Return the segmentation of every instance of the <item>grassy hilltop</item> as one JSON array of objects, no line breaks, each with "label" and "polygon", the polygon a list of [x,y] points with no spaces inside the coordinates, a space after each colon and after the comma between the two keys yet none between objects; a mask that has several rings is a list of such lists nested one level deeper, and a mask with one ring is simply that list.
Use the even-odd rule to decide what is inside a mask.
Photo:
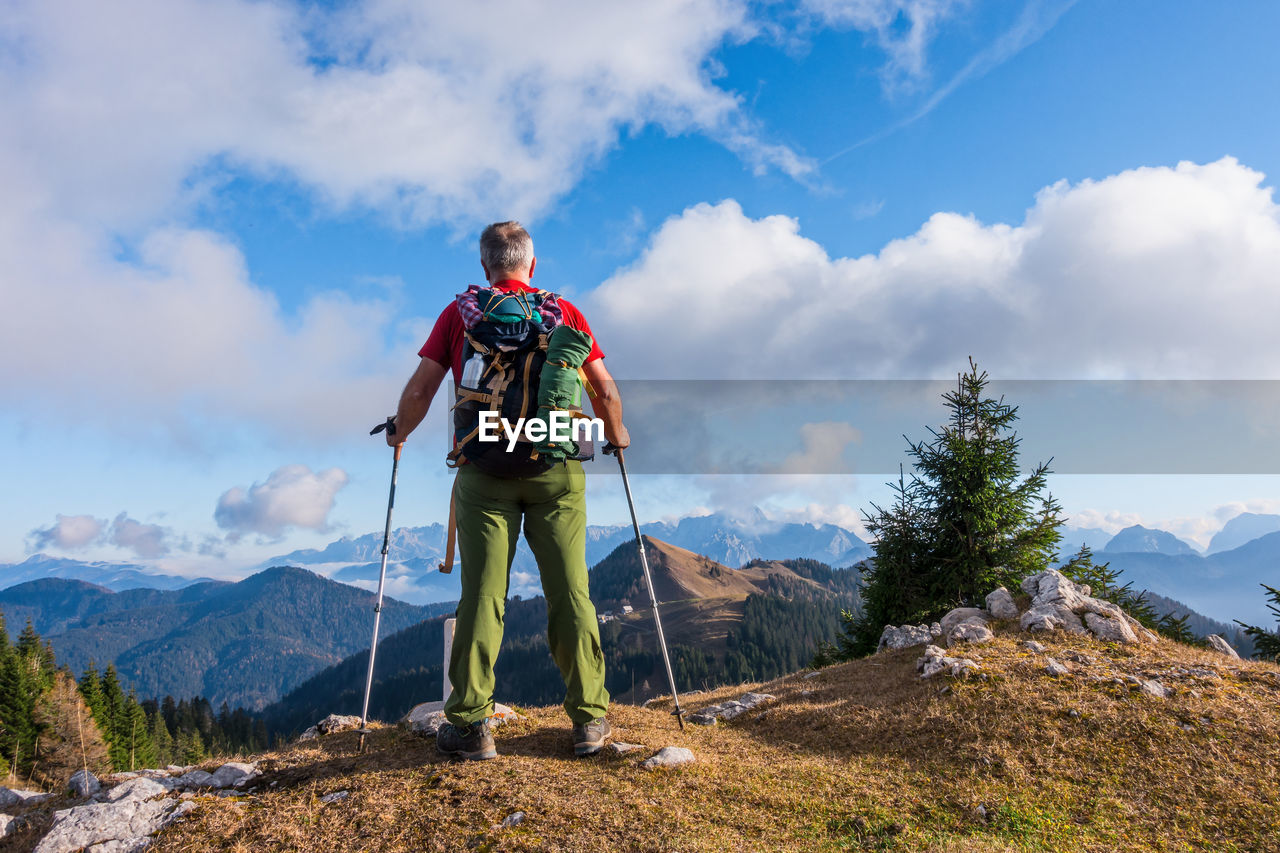
[{"label": "grassy hilltop", "polygon": [[[1054,677],[1045,672],[1045,655],[1031,652],[1011,630],[963,654],[979,661],[986,678],[921,680],[914,665],[921,648],[881,654],[807,674],[687,696],[684,705],[693,710],[754,690],[775,695],[776,701],[727,723],[678,731],[665,706],[614,706],[615,740],[644,744],[648,749],[575,761],[567,752],[567,724],[559,708],[522,709],[527,718],[497,730],[498,760],[476,764],[449,763],[436,754],[433,743],[390,726],[376,731],[365,754],[356,754],[356,735],[347,732],[264,756],[255,794],[203,801],[193,817],[158,836],[154,851],[253,850],[597,850],[1172,851],[1272,851],[1280,849],[1280,666],[1237,660],[1165,640],[1150,646],[1124,647],[1069,635],[1036,636],[1072,673]],[[698,762],[670,771],[641,770],[639,762],[664,745],[689,746]],[[1173,695],[1163,699],[1138,690],[1129,679],[1158,679]],[[500,825],[517,810],[526,816],[517,826]],[[350,794],[325,804],[321,796],[349,790]]]}]

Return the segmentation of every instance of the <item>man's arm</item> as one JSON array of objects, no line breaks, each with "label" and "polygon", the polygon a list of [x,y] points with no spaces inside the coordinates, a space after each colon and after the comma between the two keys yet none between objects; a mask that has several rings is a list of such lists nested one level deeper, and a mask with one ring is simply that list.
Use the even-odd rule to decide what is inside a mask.
[{"label": "man's arm", "polygon": [[386,433],[387,444],[391,446],[402,444],[425,417],[431,403],[447,370],[444,366],[428,357],[422,357],[418,367],[410,378],[402,393],[395,418],[396,431],[394,435]]},{"label": "man's arm", "polygon": [[616,384],[604,364],[603,359],[596,359],[583,365],[583,370],[596,395],[590,398],[594,414],[604,422],[606,439],[615,446],[625,449],[630,443],[629,434],[622,421],[622,405]]}]

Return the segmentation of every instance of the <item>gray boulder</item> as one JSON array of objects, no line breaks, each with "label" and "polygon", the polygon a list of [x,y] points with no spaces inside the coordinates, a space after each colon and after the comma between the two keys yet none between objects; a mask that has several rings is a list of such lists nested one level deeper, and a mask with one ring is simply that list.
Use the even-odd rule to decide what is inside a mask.
[{"label": "gray boulder", "polygon": [[9,814],[0,813],[0,839],[7,835],[15,818]]},{"label": "gray boulder", "polygon": [[74,774],[68,782],[68,788],[76,797],[89,797],[101,790],[101,784],[95,775],[86,769],[82,769]]},{"label": "gray boulder", "polygon": [[946,640],[948,647],[963,643],[977,644],[989,642],[994,639],[994,634],[983,620],[971,619],[955,625],[947,635]]},{"label": "gray boulder", "polygon": [[1045,658],[1045,671],[1049,674],[1055,676],[1062,676],[1070,674],[1070,668],[1051,657]]},{"label": "gray boulder", "polygon": [[988,615],[986,611],[980,608],[966,607],[952,609],[941,618],[939,625],[941,634],[944,638],[949,635],[952,629],[963,622],[974,621],[985,624],[988,620]]},{"label": "gray boulder", "polygon": [[[116,802],[96,803],[55,812],[53,824],[48,832],[34,848],[35,853],[70,853],[86,848],[115,850],[137,850],[145,847],[149,836],[195,807],[195,802],[179,802],[169,799],[151,800],[132,796],[123,798]],[[111,845],[98,848],[93,845]]]},{"label": "gray boulder", "polygon": [[644,769],[669,769],[697,761],[693,751],[683,747],[666,746],[662,748],[653,756],[640,763],[640,767]]},{"label": "gray boulder", "polygon": [[1095,612],[1085,612],[1084,617],[1084,622],[1095,636],[1101,640],[1133,644],[1139,642],[1137,636],[1122,617],[1108,616],[1102,616]]},{"label": "gray boulder", "polygon": [[201,788],[219,788],[213,775],[205,771],[196,769],[186,773],[172,782],[173,787],[189,790]]},{"label": "gray boulder", "polygon": [[1023,631],[1038,631],[1063,630],[1077,634],[1085,634],[1085,629],[1079,617],[1068,608],[1058,603],[1045,603],[1034,605],[1021,615],[1020,624]]},{"label": "gray boulder", "polygon": [[[401,719],[400,723],[411,732],[425,737],[434,736],[447,720],[440,701],[421,703],[413,708]],[[489,718],[490,726],[495,728],[505,723],[523,718],[513,708],[501,703],[495,703],[493,713]]]},{"label": "gray boulder", "polygon": [[931,631],[929,626],[922,625],[912,626],[908,625],[899,627],[891,626],[885,626],[876,651],[887,650],[897,650],[930,643],[935,635]]},{"label": "gray boulder", "polygon": [[1212,634],[1205,637],[1211,648],[1233,659],[1241,659],[1236,650],[1222,637],[1216,634]]},{"label": "gray boulder", "polygon": [[925,650],[924,655],[917,660],[917,671],[921,673],[921,678],[931,678],[939,674],[944,674],[953,677],[966,678],[972,673],[982,669],[975,661],[967,658],[956,658],[947,656],[941,648],[930,644]]},{"label": "gray boulder", "polygon": [[1001,586],[986,596],[985,603],[986,609],[993,618],[1001,620],[1010,620],[1018,618],[1019,612],[1011,594],[1005,587]]},{"label": "gray boulder", "polygon": [[256,768],[253,764],[237,762],[228,762],[217,769],[212,775],[213,785],[219,788],[238,787],[244,784],[257,774]]},{"label": "gray boulder", "polygon": [[50,798],[52,794],[41,792],[0,787],[0,808],[16,805],[34,804]]},{"label": "gray boulder", "polygon": [[105,802],[114,803],[126,800],[144,800],[157,796],[167,794],[170,788],[164,783],[154,779],[143,777],[138,777],[115,786],[102,793],[99,799]]}]

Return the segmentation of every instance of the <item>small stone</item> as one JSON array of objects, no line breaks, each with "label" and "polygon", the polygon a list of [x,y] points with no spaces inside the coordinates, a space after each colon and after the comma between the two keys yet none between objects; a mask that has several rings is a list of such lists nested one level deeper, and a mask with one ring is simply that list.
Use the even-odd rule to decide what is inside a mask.
[{"label": "small stone", "polygon": [[315,724],[318,732],[323,735],[328,735],[357,728],[361,725],[360,717],[353,715],[345,715],[331,714]]},{"label": "small stone", "polygon": [[1046,663],[1044,668],[1047,673],[1054,676],[1061,676],[1070,674],[1070,669],[1053,658],[1046,658]]},{"label": "small stone", "polygon": [[213,783],[216,787],[223,788],[243,785],[256,774],[256,769],[253,764],[238,762],[228,762],[217,769],[212,775]]},{"label": "small stone", "polygon": [[952,610],[943,616],[939,624],[943,636],[948,636],[956,626],[966,622],[978,622],[984,625],[988,620],[988,614],[982,608],[966,607],[960,607]]},{"label": "small stone", "polygon": [[610,753],[617,755],[624,755],[631,752],[646,748],[642,745],[624,742],[618,742],[616,741],[609,744],[606,748]]},{"label": "small stone", "polygon": [[328,804],[342,800],[349,796],[350,792],[349,790],[342,790],[330,793],[321,797],[320,802]]},{"label": "small stone", "polygon": [[1043,644],[1033,640],[1028,640],[1023,643],[1024,647],[1036,654],[1044,654],[1047,650]]},{"label": "small stone", "polygon": [[994,635],[985,622],[974,619],[962,622],[954,626],[947,635],[947,646],[951,647],[960,643],[979,644],[994,641]]},{"label": "small stone", "polygon": [[981,820],[986,821],[988,816],[988,812],[985,806],[980,804],[976,807],[975,812]]},{"label": "small stone", "polygon": [[1234,659],[1241,659],[1238,653],[1222,636],[1215,634],[1210,634],[1205,638],[1212,649],[1222,654]]},{"label": "small stone", "polygon": [[883,629],[877,650],[896,650],[929,643],[934,635],[929,626],[922,625],[912,626],[908,625],[899,627],[887,626]]},{"label": "small stone", "polygon": [[1167,698],[1172,694],[1172,690],[1154,680],[1144,680],[1139,680],[1139,686],[1140,692],[1154,697],[1163,699]]},{"label": "small stone", "polygon": [[696,761],[696,757],[692,751],[683,747],[668,746],[662,748],[650,758],[640,763],[640,767],[646,769],[667,769],[676,767]]},{"label": "small stone", "polygon": [[89,797],[101,790],[101,784],[95,775],[85,768],[73,774],[68,783],[68,788],[76,797]]},{"label": "small stone", "polygon": [[806,674],[802,676],[805,680],[810,680],[819,677],[822,673],[819,671],[813,671]]},{"label": "small stone", "polygon": [[525,820],[525,813],[520,810],[509,815],[502,821],[501,826],[504,828],[508,828],[518,826]]}]

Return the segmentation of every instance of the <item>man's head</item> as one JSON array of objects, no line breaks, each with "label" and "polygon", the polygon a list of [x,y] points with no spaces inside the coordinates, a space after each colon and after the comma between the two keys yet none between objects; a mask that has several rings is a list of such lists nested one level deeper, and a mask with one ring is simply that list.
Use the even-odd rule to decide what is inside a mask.
[{"label": "man's head", "polygon": [[532,276],[536,260],[530,235],[517,220],[490,224],[482,233],[479,240],[481,262],[488,280],[494,282],[506,279],[517,279],[527,282]]}]

